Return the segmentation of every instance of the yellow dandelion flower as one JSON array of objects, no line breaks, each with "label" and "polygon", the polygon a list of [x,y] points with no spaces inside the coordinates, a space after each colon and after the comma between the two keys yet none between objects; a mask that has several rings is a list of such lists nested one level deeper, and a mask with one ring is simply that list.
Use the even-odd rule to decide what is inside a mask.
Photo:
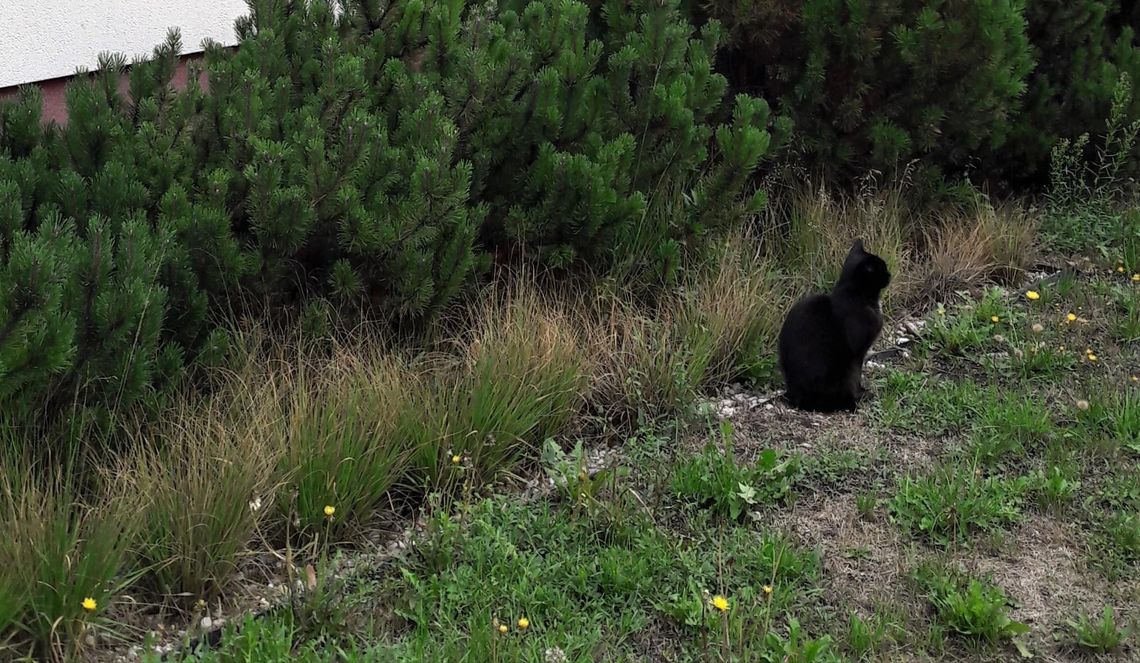
[{"label": "yellow dandelion flower", "polygon": [[336,511],[335,507],[331,505],[326,505],[323,510],[325,517],[331,519],[334,515]]},{"label": "yellow dandelion flower", "polygon": [[1066,350],[1066,346],[1064,345],[1060,345],[1059,347],[1059,351],[1063,352]]},{"label": "yellow dandelion flower", "polygon": [[770,585],[764,585],[762,589],[765,594],[770,596],[772,594],[773,590],[772,586]]},{"label": "yellow dandelion flower", "polygon": [[1117,272],[1120,273],[1124,273],[1125,271],[1123,265],[1118,265],[1116,269]]},{"label": "yellow dandelion flower", "polygon": [[451,462],[454,464],[459,464],[461,461],[461,456],[457,455],[453,455],[451,458]]},{"label": "yellow dandelion flower", "polygon": [[519,628],[524,630],[528,628],[530,624],[529,620],[525,617],[520,617],[517,623]]},{"label": "yellow dandelion flower", "polygon": [[1094,362],[1098,361],[1098,356],[1094,354],[1090,354],[1086,356],[1090,362]]},{"label": "yellow dandelion flower", "polygon": [[1025,293],[1026,297],[1030,300],[1037,300],[1040,298],[1040,294],[1036,291],[1030,290]]},{"label": "yellow dandelion flower", "polygon": [[1135,383],[1140,382],[1140,376],[1133,375],[1130,377],[1131,381]]},{"label": "yellow dandelion flower", "polygon": [[1136,282],[1140,282],[1140,273],[1133,273],[1131,277],[1131,281]]},{"label": "yellow dandelion flower", "polygon": [[500,624],[498,627],[498,631],[503,634],[506,634],[508,631],[508,627],[504,624]]},{"label": "yellow dandelion flower", "polygon": [[721,595],[716,595],[710,600],[710,604],[716,609],[722,612],[727,612],[729,609],[729,602],[727,598]]},{"label": "yellow dandelion flower", "polygon": [[1076,321],[1077,317],[1074,313],[1070,312],[1071,313],[1068,313],[1066,317],[1066,321],[1070,323]]},{"label": "yellow dandelion flower", "polygon": [[991,322],[995,323],[999,323],[1000,321],[1000,317],[996,315],[992,315],[994,316],[991,316]]},{"label": "yellow dandelion flower", "polygon": [[81,604],[84,610],[88,612],[94,612],[97,608],[97,601],[92,597],[87,597],[83,599]]}]

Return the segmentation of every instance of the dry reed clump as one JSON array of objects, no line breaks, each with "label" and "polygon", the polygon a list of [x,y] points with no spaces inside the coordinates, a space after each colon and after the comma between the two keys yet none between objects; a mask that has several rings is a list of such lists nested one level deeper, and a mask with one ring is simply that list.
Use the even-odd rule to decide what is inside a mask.
[{"label": "dry reed clump", "polygon": [[791,300],[788,284],[762,252],[758,236],[748,231],[739,231],[730,234],[720,242],[708,266],[692,276],[673,306],[687,342],[695,348],[709,354],[699,386],[723,385],[745,376],[754,375],[772,349],[785,312]]},{"label": "dry reed clump", "polygon": [[140,565],[147,569],[152,588],[162,596],[178,596],[187,604],[214,596],[225,588],[258,528],[272,512],[273,498],[282,475],[278,462],[286,447],[283,425],[287,389],[292,386],[290,375],[267,362],[249,361],[240,370],[230,373],[219,392],[198,401],[181,398],[157,428],[137,433],[132,453],[122,459],[115,472],[116,480],[123,483],[140,499],[143,527],[139,543]]},{"label": "dry reed clump", "polygon": [[135,541],[139,521],[137,500],[120,486],[107,486],[105,490],[83,496],[77,488],[77,474],[70,464],[48,467],[36,462],[16,445],[4,445],[0,459],[0,520],[5,540],[0,546],[0,590],[0,633],[12,636],[7,642],[0,641],[0,655],[52,661],[76,660],[87,647],[86,635],[95,624],[104,635],[115,631],[103,615],[123,590],[138,576],[132,573],[130,547]]},{"label": "dry reed clump", "polygon": [[580,322],[567,307],[544,296],[530,281],[520,280],[502,291],[492,291],[475,305],[472,332],[456,340],[457,352],[436,362],[426,386],[428,399],[411,435],[424,442],[417,455],[419,469],[427,486],[438,489],[469,479],[482,482],[528,458],[535,459],[544,439],[562,433],[580,411],[587,387],[589,359],[583,346]]},{"label": "dry reed clump", "polygon": [[[404,479],[416,440],[402,428],[409,415],[423,406],[418,380],[406,361],[398,355],[358,345],[336,347],[327,358],[303,356],[296,361],[292,383],[287,398],[288,410],[283,423],[285,444],[281,460],[281,473],[288,476],[284,508],[301,529],[342,532],[346,525],[358,526],[366,522],[377,508],[383,505],[391,489]],[[325,513],[330,506],[335,516]]]},{"label": "dry reed clump", "polygon": [[609,293],[596,299],[588,316],[588,345],[595,360],[591,383],[591,404],[606,419],[623,424],[636,424],[640,420],[684,415],[696,400],[701,390],[755,374],[767,361],[788,299],[785,281],[762,252],[757,236],[740,230],[723,238],[700,268],[694,268],[677,291],[666,294],[651,307],[639,306],[632,297]]},{"label": "dry reed clump", "polygon": [[828,290],[838,277],[854,238],[862,238],[867,250],[885,259],[892,274],[892,284],[883,294],[884,308],[889,308],[894,301],[906,301],[914,285],[911,253],[907,230],[911,223],[911,212],[906,204],[902,184],[887,188],[865,190],[855,195],[833,195],[823,188],[816,190],[801,188],[771,207],[767,220],[770,231],[764,238],[769,243],[780,266],[795,282],[793,295],[801,295],[810,290]]},{"label": "dry reed clump", "polygon": [[1037,219],[1033,212],[1022,206],[1010,204],[995,206],[980,198],[970,212],[943,216],[926,238],[924,251],[922,291],[936,295],[944,294],[967,286],[984,282],[1015,283],[1032,263],[1035,256]]},{"label": "dry reed clump", "polygon": [[704,375],[711,353],[708,335],[693,333],[687,339],[668,306],[663,304],[655,315],[647,315],[632,304],[608,297],[600,305],[596,322],[591,325],[588,344],[594,361],[591,383],[591,403],[602,417],[620,424],[633,425],[641,418],[653,419],[682,411],[690,405],[695,397],[697,384]]}]

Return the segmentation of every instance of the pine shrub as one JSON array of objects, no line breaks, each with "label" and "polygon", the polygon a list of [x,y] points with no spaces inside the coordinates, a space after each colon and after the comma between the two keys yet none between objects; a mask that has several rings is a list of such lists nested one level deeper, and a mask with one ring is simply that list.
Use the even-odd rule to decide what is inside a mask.
[{"label": "pine shrub", "polygon": [[721,33],[715,23],[695,32],[673,1],[467,3],[450,0],[358,0],[351,2],[252,0],[249,15],[237,21],[238,49],[208,45],[202,86],[194,68],[182,93],[170,86],[182,44],[174,31],[146,62],[106,56],[97,75],[80,77],[68,90],[68,125],[42,127],[34,91],[0,106],[0,406],[8,419],[42,421],[44,412],[80,411],[105,424],[119,407],[159,398],[190,366],[221,358],[226,337],[212,325],[223,316],[296,312],[314,295],[345,309],[395,321],[423,321],[441,310],[497,258],[526,257],[557,268],[609,268],[631,257],[655,276],[674,277],[683,257],[710,233],[764,203],[753,191],[753,174],[788,134],[788,122],[773,118],[765,101],[740,94],[729,101],[726,80],[711,69]]},{"label": "pine shrub", "polygon": [[[185,160],[158,127],[164,123],[183,124],[186,112],[165,95],[144,96],[143,80],[155,80],[152,93],[169,82],[178,46],[175,34],[149,62],[136,65],[130,80],[139,101],[128,103],[116,88],[125,63],[121,58],[103,57],[98,76],[81,76],[67,89],[66,100],[71,120],[65,127],[41,126],[39,94],[32,88],[0,106],[0,416],[4,425],[39,425],[64,413],[73,425],[88,421],[105,424],[118,408],[146,399],[180,376],[187,358],[203,342],[206,300],[194,272],[182,233],[195,219],[177,219],[155,204],[185,173]],[[147,156],[166,151],[167,158]]]},{"label": "pine shrub", "polygon": [[[1057,0],[1033,0],[1024,6],[1036,65],[1028,78],[1023,108],[1012,129],[1008,147],[990,157],[985,169],[1023,185],[1042,185],[1049,174],[1051,152],[1060,140],[1076,141],[1083,133],[1091,135],[1083,156],[1091,159],[1103,148],[1110,112],[1121,75],[1127,75],[1131,81],[1140,80],[1140,52],[1137,48],[1134,20],[1122,14],[1122,3],[1082,0],[1067,2]],[[1128,99],[1125,120],[1140,119],[1140,98]],[[1135,163],[1137,154],[1118,155],[1129,158]],[[1134,164],[1127,174],[1136,174]]]},{"label": "pine shrub", "polygon": [[851,177],[870,169],[893,170],[915,159],[946,169],[963,169],[977,152],[999,148],[1006,140],[1033,63],[1020,1],[969,0],[962,2],[933,0],[759,0],[747,4],[728,0],[712,0],[705,7],[709,15],[724,22],[735,39],[725,61],[737,85],[779,99],[781,109],[794,119],[797,145],[808,165],[836,176]]}]

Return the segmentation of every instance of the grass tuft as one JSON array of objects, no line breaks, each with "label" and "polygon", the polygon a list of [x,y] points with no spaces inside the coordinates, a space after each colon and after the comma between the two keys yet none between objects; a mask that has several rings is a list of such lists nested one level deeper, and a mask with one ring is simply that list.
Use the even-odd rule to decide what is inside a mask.
[{"label": "grass tuft", "polygon": [[[330,360],[300,359],[288,396],[288,413],[285,426],[286,446],[280,460],[281,474],[288,477],[284,508],[292,514],[301,529],[333,535],[365,523],[382,504],[390,489],[405,477],[413,449],[412,440],[403,424],[413,409],[422,406],[416,397],[423,393],[403,361],[393,354],[339,349]],[[326,507],[333,507],[332,516],[326,513]]]},{"label": "grass tuft", "polygon": [[278,461],[286,441],[284,437],[281,384],[249,366],[245,372],[234,374],[223,390],[195,407],[188,399],[166,415],[164,423],[155,430],[137,435],[134,453],[124,459],[116,470],[116,478],[145,500],[141,510],[144,524],[138,552],[156,591],[162,598],[177,598],[185,608],[198,599],[209,600],[222,591],[235,572],[258,526],[272,510],[275,490],[280,480]]},{"label": "grass tuft", "polygon": [[21,593],[0,597],[0,614],[18,633],[12,646],[19,652],[26,644],[41,660],[64,661],[79,656],[86,645],[85,635],[95,626],[110,633],[115,629],[105,615],[125,587],[138,577],[131,570],[130,548],[136,537],[139,519],[137,497],[120,491],[83,498],[77,489],[75,477],[63,467],[51,468],[34,463],[20,453],[8,451],[0,463],[0,522],[9,541],[0,552],[21,566],[0,569],[0,583]]}]

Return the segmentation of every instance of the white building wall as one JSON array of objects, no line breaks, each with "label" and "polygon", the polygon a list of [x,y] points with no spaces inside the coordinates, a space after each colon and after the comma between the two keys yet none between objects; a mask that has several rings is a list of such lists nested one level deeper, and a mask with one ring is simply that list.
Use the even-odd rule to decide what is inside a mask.
[{"label": "white building wall", "polygon": [[236,44],[233,27],[235,18],[249,13],[245,0],[0,0],[0,88],[74,74],[78,65],[94,69],[101,52],[118,52],[127,55],[128,62],[136,56],[149,56],[156,45],[165,39],[169,27],[180,27],[184,54],[200,52],[203,39],[210,38],[225,45]]}]

